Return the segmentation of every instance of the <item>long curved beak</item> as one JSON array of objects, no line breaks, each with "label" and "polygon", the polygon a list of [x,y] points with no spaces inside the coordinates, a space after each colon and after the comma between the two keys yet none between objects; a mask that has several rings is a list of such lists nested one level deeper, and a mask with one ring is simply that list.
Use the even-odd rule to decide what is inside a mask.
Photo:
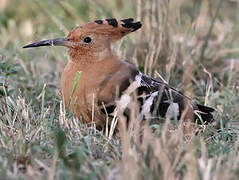
[{"label": "long curved beak", "polygon": [[37,42],[36,42],[23,46],[23,48],[39,47],[42,46],[60,46],[73,47],[73,45],[69,38],[59,38],[55,39],[45,40]]}]

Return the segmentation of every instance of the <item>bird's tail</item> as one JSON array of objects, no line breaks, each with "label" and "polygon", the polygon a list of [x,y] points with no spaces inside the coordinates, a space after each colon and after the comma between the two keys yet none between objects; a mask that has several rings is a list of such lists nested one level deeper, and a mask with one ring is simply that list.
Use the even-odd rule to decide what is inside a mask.
[{"label": "bird's tail", "polygon": [[213,108],[206,106],[198,104],[197,103],[198,110],[195,112],[197,113],[195,113],[199,123],[208,123],[214,121],[214,118],[212,113],[215,111]]}]

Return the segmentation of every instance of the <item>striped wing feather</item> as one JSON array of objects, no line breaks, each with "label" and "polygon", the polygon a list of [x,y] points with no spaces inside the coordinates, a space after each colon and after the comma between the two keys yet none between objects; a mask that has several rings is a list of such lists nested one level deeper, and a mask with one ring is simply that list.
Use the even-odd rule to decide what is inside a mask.
[{"label": "striped wing feather", "polygon": [[[120,95],[119,99],[124,100],[122,97],[128,92],[132,93],[133,92],[137,94],[139,104],[140,112],[144,115],[151,115],[160,117],[165,118],[173,119],[174,118],[180,119],[182,114],[186,107],[185,104],[189,104],[191,112],[187,112],[193,114],[193,119],[200,119],[198,115],[200,115],[203,122],[210,122],[213,120],[213,116],[211,113],[215,110],[209,107],[197,104],[191,101],[191,99],[185,96],[179,91],[171,87],[166,83],[143,74],[133,68],[129,78],[124,80],[121,84],[120,89]],[[102,112],[106,113],[105,110],[107,111],[107,114],[112,114],[114,111],[116,106],[115,104],[111,105],[105,107]],[[128,113],[128,108],[123,110]],[[137,84],[137,86],[133,86],[132,90],[132,84]],[[126,112],[125,115],[128,116]],[[127,95],[133,95],[129,94]]]},{"label": "striped wing feather", "polygon": [[[185,105],[187,102],[190,104],[193,111],[195,120],[201,118],[197,115],[200,115],[203,122],[211,122],[213,119],[212,111],[213,113],[214,109],[209,107],[194,103],[190,98],[184,95],[179,91],[178,91],[162,81],[158,80],[155,79],[146,75],[142,75],[141,85],[142,85],[139,89],[139,93],[147,93],[149,99],[153,92],[158,92],[158,96],[157,96],[153,99],[153,103],[151,103],[152,105],[150,109],[150,110],[152,114],[155,110],[159,116],[164,117],[166,116],[170,109],[168,109],[173,107],[178,108],[178,114],[175,114],[179,120],[182,114],[182,112],[186,109]],[[154,109],[157,108],[156,110]]]}]

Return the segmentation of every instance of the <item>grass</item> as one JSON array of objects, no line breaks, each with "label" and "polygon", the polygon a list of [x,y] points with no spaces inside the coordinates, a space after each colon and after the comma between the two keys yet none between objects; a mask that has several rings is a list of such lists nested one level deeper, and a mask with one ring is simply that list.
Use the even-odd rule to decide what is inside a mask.
[{"label": "grass", "polygon": [[[121,0],[117,1],[106,0],[100,1],[71,0],[67,1],[40,1],[0,0],[0,179],[152,179],[239,179],[239,141],[238,137],[239,129],[239,94],[239,44],[238,17],[239,3],[235,1],[209,0],[176,1],[156,0],[146,1],[142,0],[132,1]],[[133,17],[142,21],[143,25],[142,29],[125,38],[113,47],[116,54],[132,63],[142,71],[152,76],[165,79],[171,85],[193,98],[198,102],[216,108],[215,123],[205,126],[195,126],[199,133],[188,138],[181,132],[180,123],[177,129],[169,122],[162,124],[146,124],[142,129],[138,128],[137,117],[132,122],[132,129],[128,132],[122,126],[120,136],[121,142],[107,133],[106,135],[96,130],[93,125],[88,126],[81,123],[65,110],[60,97],[60,75],[67,61],[66,49],[58,47],[23,50],[21,47],[29,42],[56,37],[63,37],[77,24],[83,24],[89,21],[109,17],[124,18]]]}]

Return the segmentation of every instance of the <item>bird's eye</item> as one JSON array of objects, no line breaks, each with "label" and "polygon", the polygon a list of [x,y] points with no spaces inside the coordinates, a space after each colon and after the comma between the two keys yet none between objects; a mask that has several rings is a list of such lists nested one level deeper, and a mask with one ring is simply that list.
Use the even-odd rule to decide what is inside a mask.
[{"label": "bird's eye", "polygon": [[85,43],[90,43],[92,41],[90,37],[85,37],[84,40]]}]

